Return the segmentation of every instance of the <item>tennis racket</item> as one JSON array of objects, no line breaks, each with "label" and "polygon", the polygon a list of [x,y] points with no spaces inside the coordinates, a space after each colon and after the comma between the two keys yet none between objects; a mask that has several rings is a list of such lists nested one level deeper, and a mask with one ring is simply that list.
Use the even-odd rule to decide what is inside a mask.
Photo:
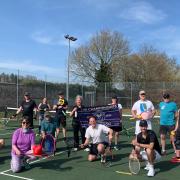
[{"label": "tennis racket", "polygon": [[41,144],[37,145],[36,144],[33,148],[33,155],[37,157],[45,157],[54,156],[55,154],[56,147],[56,143],[55,139],[51,134],[47,134],[41,141]]},{"label": "tennis racket", "polygon": [[134,157],[135,158],[130,158],[129,161],[129,169],[131,173],[137,175],[139,173],[140,169],[140,163],[138,158]]},{"label": "tennis racket", "polygon": [[[60,106],[63,106],[65,102],[65,100],[61,98],[60,98],[58,102],[59,107]],[[62,110],[63,115],[66,116],[66,113]]]}]

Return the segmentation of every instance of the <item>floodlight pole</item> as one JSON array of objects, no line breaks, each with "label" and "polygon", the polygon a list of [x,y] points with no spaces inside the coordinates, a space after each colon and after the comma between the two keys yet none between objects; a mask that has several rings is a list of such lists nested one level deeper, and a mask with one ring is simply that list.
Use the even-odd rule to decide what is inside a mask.
[{"label": "floodlight pole", "polygon": [[66,99],[69,100],[69,87],[70,73],[70,56],[71,52],[70,43],[71,41],[75,41],[78,39],[72,36],[69,36],[68,34],[64,36],[68,41],[68,52],[67,67],[67,76],[66,91]]}]

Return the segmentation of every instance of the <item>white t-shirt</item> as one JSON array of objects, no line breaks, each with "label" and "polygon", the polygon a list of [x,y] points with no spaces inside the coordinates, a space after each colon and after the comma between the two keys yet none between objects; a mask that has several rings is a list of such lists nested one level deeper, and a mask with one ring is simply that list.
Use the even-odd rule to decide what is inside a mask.
[{"label": "white t-shirt", "polygon": [[[141,100],[137,100],[139,101],[135,102],[132,108],[132,110],[138,112],[135,114],[139,115],[143,112],[152,112],[150,111],[154,110],[154,106],[151,101],[147,100],[143,101]],[[140,133],[141,131],[139,125],[140,120],[137,120],[136,123],[135,133],[136,135]],[[147,120],[146,120],[148,124],[148,129],[152,129],[151,120],[151,119]]]},{"label": "white t-shirt", "polygon": [[85,137],[91,140],[93,144],[96,144],[104,142],[108,142],[107,134],[109,133],[110,129],[111,128],[109,128],[104,125],[100,124],[96,124],[96,127],[94,128],[91,127],[93,126],[89,126],[86,130],[86,132]]}]

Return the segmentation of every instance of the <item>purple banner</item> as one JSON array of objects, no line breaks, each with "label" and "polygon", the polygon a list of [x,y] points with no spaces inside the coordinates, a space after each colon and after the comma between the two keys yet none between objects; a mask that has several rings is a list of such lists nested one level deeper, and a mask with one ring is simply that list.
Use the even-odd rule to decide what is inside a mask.
[{"label": "purple banner", "polygon": [[121,126],[119,110],[117,106],[115,105],[109,105],[107,106],[89,107],[83,108],[82,111],[78,111],[78,117],[80,120],[82,127],[87,127],[89,126],[88,121],[90,116],[95,116],[97,119],[97,123],[100,124],[106,125],[107,127],[120,126]]}]

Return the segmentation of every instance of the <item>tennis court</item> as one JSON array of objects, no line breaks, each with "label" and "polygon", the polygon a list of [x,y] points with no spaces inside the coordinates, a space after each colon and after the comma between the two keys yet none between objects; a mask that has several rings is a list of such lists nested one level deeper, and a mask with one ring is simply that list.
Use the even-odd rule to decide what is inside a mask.
[{"label": "tennis court", "polygon": [[[141,163],[141,169],[139,175],[130,175],[128,165],[128,157],[131,150],[131,146],[130,144],[134,130],[133,128],[134,124],[133,122],[129,120],[129,117],[123,117],[123,121],[124,125],[129,131],[130,138],[128,137],[125,129],[122,133],[121,138],[121,149],[118,151],[113,151],[115,157],[110,167],[106,167],[101,164],[100,161],[88,162],[87,159],[88,152],[81,150],[76,153],[72,152],[70,157],[68,159],[64,141],[58,141],[57,146],[57,152],[55,157],[50,158],[46,159],[39,159],[31,164],[31,170],[25,170],[20,173],[12,173],[10,169],[10,161],[11,141],[11,137],[12,133],[17,126],[18,128],[18,121],[9,121],[5,127],[1,127],[0,132],[0,138],[4,138],[6,142],[6,146],[0,150],[0,179],[6,180],[17,179],[38,180],[51,179],[72,180],[81,179],[85,180],[100,179],[106,180],[113,179],[122,179],[133,180],[150,179],[146,175],[147,171],[143,169],[145,163]],[[153,179],[163,180],[167,180],[171,178],[178,179],[180,175],[179,164],[173,164],[169,162],[174,153],[171,146],[168,140],[167,151],[167,156],[163,156],[160,162],[155,164],[156,174]],[[152,120],[154,121],[153,126],[157,133],[159,125],[157,120]],[[72,133],[69,127],[68,136],[72,138]],[[37,142],[39,141],[39,137],[36,137]],[[122,172],[118,174],[116,171]],[[71,124],[69,120],[69,126]]]}]

